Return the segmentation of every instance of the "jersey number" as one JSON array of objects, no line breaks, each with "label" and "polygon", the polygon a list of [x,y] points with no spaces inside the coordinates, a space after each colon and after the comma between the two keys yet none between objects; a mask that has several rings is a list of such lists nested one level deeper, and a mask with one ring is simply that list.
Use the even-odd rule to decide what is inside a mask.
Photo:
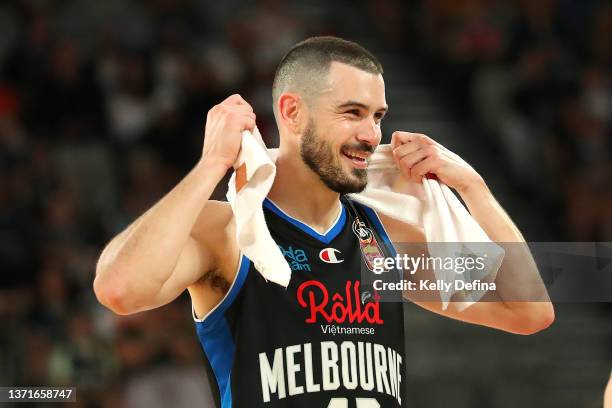
[{"label": "jersey number", "polygon": [[[356,408],[380,408],[380,404],[378,403],[376,399],[372,398],[356,398]],[[348,398],[332,398],[328,404],[327,408],[348,408]]]}]

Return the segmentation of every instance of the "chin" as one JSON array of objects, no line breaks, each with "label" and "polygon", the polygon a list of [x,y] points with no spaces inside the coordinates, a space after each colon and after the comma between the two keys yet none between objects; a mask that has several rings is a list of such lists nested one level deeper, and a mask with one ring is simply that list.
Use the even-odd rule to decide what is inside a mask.
[{"label": "chin", "polygon": [[361,177],[356,176],[354,174],[350,175],[346,175],[348,180],[342,183],[339,182],[331,189],[341,194],[359,193],[363,191],[367,185],[367,180],[362,179]]}]

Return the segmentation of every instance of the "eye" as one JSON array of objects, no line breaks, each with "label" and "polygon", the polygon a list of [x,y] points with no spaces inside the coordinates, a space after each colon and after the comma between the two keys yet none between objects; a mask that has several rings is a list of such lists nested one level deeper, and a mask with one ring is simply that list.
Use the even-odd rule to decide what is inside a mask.
[{"label": "eye", "polygon": [[347,111],[346,112],[346,113],[352,116],[356,117],[360,117],[361,115],[359,110],[357,109],[352,109]]},{"label": "eye", "polygon": [[380,123],[383,119],[385,117],[385,113],[379,112],[374,115],[374,116],[377,123]]}]

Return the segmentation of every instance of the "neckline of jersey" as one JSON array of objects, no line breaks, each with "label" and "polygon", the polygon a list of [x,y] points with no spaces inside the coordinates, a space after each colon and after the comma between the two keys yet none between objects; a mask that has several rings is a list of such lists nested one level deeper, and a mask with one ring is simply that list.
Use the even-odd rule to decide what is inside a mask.
[{"label": "neckline of jersey", "polygon": [[263,202],[264,207],[268,209],[280,217],[312,237],[326,244],[328,244],[339,235],[346,221],[346,209],[339,200],[338,202],[340,209],[338,215],[335,220],[325,233],[321,234],[309,225],[289,215],[281,209],[278,205],[268,198],[266,197]]}]

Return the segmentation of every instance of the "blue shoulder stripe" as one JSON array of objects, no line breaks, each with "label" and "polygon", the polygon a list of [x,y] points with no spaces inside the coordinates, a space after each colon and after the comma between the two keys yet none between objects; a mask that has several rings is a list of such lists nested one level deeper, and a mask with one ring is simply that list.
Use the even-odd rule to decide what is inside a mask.
[{"label": "blue shoulder stripe", "polygon": [[387,233],[383,225],[375,211],[368,207],[364,205],[357,203],[364,211],[378,234],[382,239],[384,244],[387,248],[389,254],[394,257],[397,255],[397,251],[389,238]]},{"label": "blue shoulder stripe", "polygon": [[246,256],[242,255],[236,278],[225,297],[211,312],[201,319],[195,319],[196,329],[198,337],[215,376],[219,389],[221,404],[222,408],[232,408],[231,373],[235,351],[235,345],[229,324],[225,316],[225,313],[235,300],[244,284],[248,273],[251,262]]}]

